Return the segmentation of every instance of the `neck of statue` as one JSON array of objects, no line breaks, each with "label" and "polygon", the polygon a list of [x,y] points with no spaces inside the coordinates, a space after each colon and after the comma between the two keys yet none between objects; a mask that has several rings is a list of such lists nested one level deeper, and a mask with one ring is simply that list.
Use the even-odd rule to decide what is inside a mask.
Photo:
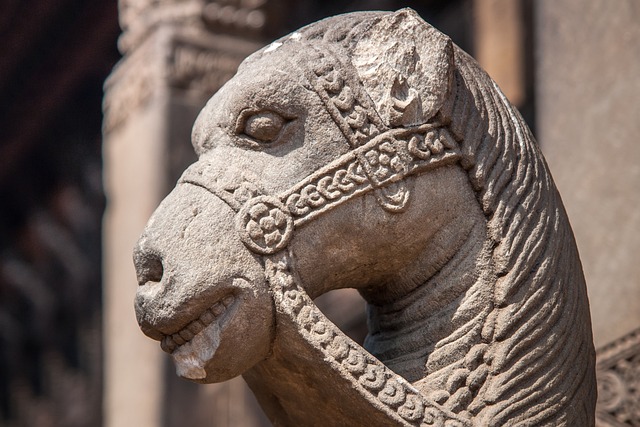
[{"label": "neck of statue", "polygon": [[[309,425],[309,420],[313,419],[313,425],[333,426],[340,419],[340,425],[404,425],[393,422],[394,414],[389,411],[372,404],[371,396],[356,389],[353,381],[343,368],[337,368],[331,363],[326,363],[320,344],[306,338],[296,330],[298,325],[285,315],[278,319],[279,336],[274,343],[271,355],[253,368],[242,375],[270,420],[276,425],[296,426]],[[349,402],[348,408],[344,406],[344,402]]]},{"label": "neck of statue", "polygon": [[[273,293],[276,312],[276,332],[270,356],[246,372],[243,376],[270,418],[276,425],[307,425],[311,413],[315,425],[335,425],[336,419],[340,420],[340,425],[405,425],[432,417],[441,421],[454,420],[465,426],[464,420],[448,410],[425,398],[423,394],[345,335],[322,314],[288,269],[288,257],[284,255],[267,260],[266,268]],[[336,417],[336,409],[341,411],[340,417]],[[347,409],[344,402],[350,402]]]},{"label": "neck of statue", "polygon": [[[486,301],[491,301],[491,296],[483,295],[491,287],[492,275],[490,266],[491,250],[486,235],[486,224],[482,221],[477,221],[468,228],[459,232],[455,241],[450,236],[434,236],[433,247],[427,247],[395,288],[409,290],[400,295],[376,293],[374,298],[363,291],[363,295],[368,302],[369,334],[365,342],[365,348],[397,373],[412,382],[428,396],[429,391],[441,389],[453,370],[457,369],[472,347],[482,342],[482,328],[491,309]],[[444,238],[449,244],[445,249],[436,246]],[[394,283],[389,285],[385,289],[394,289]],[[451,232],[445,229],[441,233]]]}]

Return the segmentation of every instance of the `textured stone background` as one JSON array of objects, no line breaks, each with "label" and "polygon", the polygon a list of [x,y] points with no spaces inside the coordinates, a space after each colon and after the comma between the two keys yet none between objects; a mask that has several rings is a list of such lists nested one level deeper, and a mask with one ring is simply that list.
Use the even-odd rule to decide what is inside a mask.
[{"label": "textured stone background", "polygon": [[640,209],[640,36],[640,2],[633,0],[560,1],[544,0],[537,4],[536,100],[537,138],[542,147],[567,210],[579,248],[588,287],[596,348],[640,326]]}]

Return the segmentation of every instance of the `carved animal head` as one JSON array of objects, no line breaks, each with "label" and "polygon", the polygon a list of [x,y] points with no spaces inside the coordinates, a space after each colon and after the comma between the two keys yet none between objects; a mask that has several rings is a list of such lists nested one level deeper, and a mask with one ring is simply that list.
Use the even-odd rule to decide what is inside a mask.
[{"label": "carved animal head", "polygon": [[[370,330],[365,347],[442,408],[498,426],[515,419],[531,422],[569,418],[565,409],[575,404],[592,406],[592,349],[584,284],[571,232],[557,194],[540,153],[522,119],[477,64],[409,9],[393,13],[356,13],[318,22],[275,42],[248,58],[235,76],[207,103],[194,126],[193,142],[200,159],[188,169],[151,218],[134,253],[139,285],[135,306],[140,328],[172,354],[180,375],[201,382],[219,382],[243,373],[270,357],[278,344],[280,308],[274,297],[274,281],[264,266],[285,256],[292,279],[312,298],[334,288],[358,288],[369,304]],[[533,386],[563,372],[580,378],[548,388]],[[589,409],[575,412],[570,420],[588,420]],[[563,365],[579,360],[580,372]],[[561,360],[550,369],[549,356]]]}]

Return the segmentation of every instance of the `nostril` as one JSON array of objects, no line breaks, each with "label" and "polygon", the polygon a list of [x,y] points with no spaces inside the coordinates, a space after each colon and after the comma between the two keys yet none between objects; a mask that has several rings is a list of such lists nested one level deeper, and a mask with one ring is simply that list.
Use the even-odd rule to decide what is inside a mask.
[{"label": "nostril", "polygon": [[164,270],[162,259],[158,254],[136,251],[134,258],[134,262],[136,270],[138,282],[140,286],[144,285],[150,282],[160,282],[163,276]]}]

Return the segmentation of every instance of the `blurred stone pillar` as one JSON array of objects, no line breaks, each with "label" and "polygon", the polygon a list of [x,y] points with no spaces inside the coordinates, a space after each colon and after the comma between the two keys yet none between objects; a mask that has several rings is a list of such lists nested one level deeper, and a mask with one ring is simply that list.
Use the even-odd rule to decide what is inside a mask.
[{"label": "blurred stone pillar", "polygon": [[640,3],[635,0],[542,0],[537,5],[537,101],[538,137],[564,201],[576,236],[589,290],[596,348],[640,326],[640,142]]},{"label": "blurred stone pillar", "polygon": [[632,331],[640,326],[640,81],[640,3],[636,0],[542,0],[536,3],[537,81],[537,134],[568,212],[578,245],[589,292],[595,344],[598,351],[598,374],[599,396],[597,413],[599,426],[640,426],[638,411],[640,404],[640,330]]},{"label": "blurred stone pillar", "polygon": [[[224,410],[212,415],[213,403],[207,404],[199,395],[214,396],[217,389],[187,383],[181,384],[167,365],[168,360],[157,343],[144,336],[137,327],[133,307],[136,282],[132,259],[132,249],[147,220],[160,201],[170,190],[185,167],[195,159],[190,142],[190,131],[196,116],[208,98],[233,75],[242,60],[261,46],[270,12],[266,0],[120,0],[119,5],[122,34],[118,45],[124,56],[105,84],[103,133],[104,141],[105,183],[108,203],[104,219],[104,329],[105,367],[104,414],[106,427],[193,425],[201,419],[200,425],[224,425],[213,421],[214,416],[225,416]],[[242,418],[226,416],[229,424],[252,425],[251,412],[241,400],[236,398],[240,411],[248,414]],[[231,389],[240,398],[246,394],[243,387]],[[183,416],[177,418],[172,414],[179,410]]]},{"label": "blurred stone pillar", "polygon": [[525,90],[524,55],[523,51],[525,26],[523,20],[522,0],[473,0],[474,26],[474,50],[473,55],[480,64],[495,81],[510,101],[510,102],[521,108],[526,96]]}]

